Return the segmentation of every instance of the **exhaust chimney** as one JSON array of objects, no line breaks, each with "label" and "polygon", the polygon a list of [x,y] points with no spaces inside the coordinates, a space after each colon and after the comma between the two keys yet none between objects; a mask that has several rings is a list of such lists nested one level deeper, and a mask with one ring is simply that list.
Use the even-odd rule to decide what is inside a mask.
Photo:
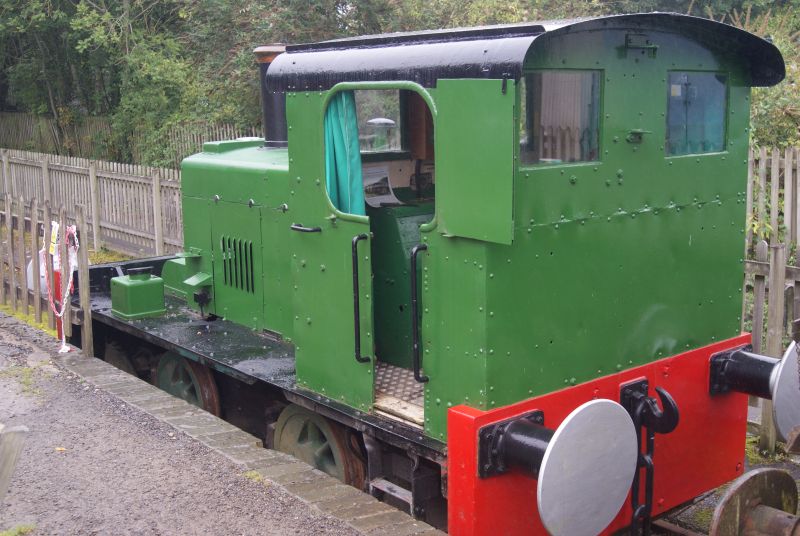
[{"label": "exhaust chimney", "polygon": [[268,89],[266,75],[270,65],[275,58],[286,50],[284,45],[275,44],[257,47],[254,51],[259,68],[262,108],[262,123],[266,147],[288,147],[288,142],[285,104],[286,106],[285,92],[273,92]]}]

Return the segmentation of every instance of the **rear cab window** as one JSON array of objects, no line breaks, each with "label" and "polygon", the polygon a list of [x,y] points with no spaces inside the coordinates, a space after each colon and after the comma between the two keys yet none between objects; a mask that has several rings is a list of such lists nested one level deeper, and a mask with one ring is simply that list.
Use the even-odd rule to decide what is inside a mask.
[{"label": "rear cab window", "polygon": [[669,71],[667,90],[667,118],[665,148],[667,156],[721,152],[725,150],[728,77],[725,73],[705,72]]},{"label": "rear cab window", "polygon": [[522,76],[520,126],[520,161],[522,165],[553,164],[576,162],[589,162],[599,160],[600,143],[601,71],[589,70],[535,70]]}]

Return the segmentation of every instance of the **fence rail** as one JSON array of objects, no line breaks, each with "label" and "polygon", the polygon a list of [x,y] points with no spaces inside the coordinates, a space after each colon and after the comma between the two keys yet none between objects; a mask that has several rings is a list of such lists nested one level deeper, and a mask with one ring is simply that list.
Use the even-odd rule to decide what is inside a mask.
[{"label": "fence rail", "polygon": [[67,219],[74,223],[76,216],[75,207],[82,205],[86,207],[86,215],[89,226],[88,236],[95,249],[105,247],[133,255],[163,254],[180,250],[183,244],[180,196],[180,173],[177,169],[158,168],[53,155],[16,150],[3,150],[0,154],[2,160],[0,188],[0,195],[7,194],[13,199],[24,199],[26,217],[30,217],[31,204],[35,199],[41,203],[48,202],[53,206],[63,205],[68,208]]},{"label": "fence rail", "polygon": [[791,251],[796,251],[800,233],[800,148],[793,147],[782,149],[764,147],[751,150],[748,167],[747,208],[748,217],[747,221],[746,252],[753,253],[756,243],[763,238],[771,241],[775,239],[790,246]]},{"label": "fence rail", "polygon": [[59,128],[55,119],[26,113],[0,112],[0,147],[5,147],[23,150],[33,150],[45,153],[61,154],[66,152],[85,157],[91,157],[98,146],[98,141],[107,138],[111,133],[111,125],[108,119],[104,117],[82,117],[80,122]]},{"label": "fence rail", "polygon": [[[170,128],[167,132],[164,142],[166,146],[165,153],[173,156],[171,166],[178,169],[182,160],[186,157],[201,151],[203,144],[208,141],[230,140],[245,137],[259,137],[263,136],[261,126],[254,126],[241,128],[225,124],[189,124]],[[144,139],[141,132],[135,132],[130,142],[132,157],[135,162],[144,162]]]},{"label": "fence rail", "polygon": [[[13,112],[0,112],[0,147],[44,153],[113,160],[114,156],[105,152],[103,142],[112,135],[112,127],[109,118],[101,116],[80,117],[75,123],[59,128],[55,119],[27,113]],[[261,125],[242,127],[221,123],[198,123],[194,122],[175,126],[167,130],[163,137],[164,153],[171,155],[170,167],[178,169],[182,158],[201,151],[204,142],[238,138],[262,136]],[[145,137],[142,131],[134,131],[128,142],[133,162],[142,163],[145,157]]]}]

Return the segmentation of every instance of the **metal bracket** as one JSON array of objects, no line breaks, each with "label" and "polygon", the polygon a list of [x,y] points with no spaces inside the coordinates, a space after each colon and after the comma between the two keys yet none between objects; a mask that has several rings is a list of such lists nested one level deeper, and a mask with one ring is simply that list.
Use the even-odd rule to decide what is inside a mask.
[{"label": "metal bracket", "polygon": [[503,464],[497,445],[499,439],[505,432],[507,426],[511,423],[520,419],[526,419],[537,425],[544,426],[544,411],[537,410],[529,413],[482,427],[479,432],[478,447],[478,475],[481,479],[503,474],[508,471],[508,467]]},{"label": "metal bracket", "polygon": [[712,355],[710,361],[709,394],[713,396],[725,394],[731,391],[730,385],[725,379],[725,369],[727,364],[730,360],[731,356],[734,352],[740,351],[753,352],[752,345],[746,345],[744,346],[735,348]]},{"label": "metal bracket", "polygon": [[659,46],[651,41],[646,34],[627,33],[625,37],[625,49],[637,49],[641,50],[643,54],[647,54],[651,58],[655,58]]},{"label": "metal bracket", "polygon": [[626,410],[633,417],[639,399],[647,396],[649,388],[649,383],[646,379],[642,379],[623,384],[620,388],[620,403]]},{"label": "metal bracket", "polygon": [[647,130],[636,128],[638,129],[633,129],[629,130],[628,134],[626,137],[626,142],[633,144],[640,144],[643,142],[643,138],[644,134],[650,134],[653,132]]}]

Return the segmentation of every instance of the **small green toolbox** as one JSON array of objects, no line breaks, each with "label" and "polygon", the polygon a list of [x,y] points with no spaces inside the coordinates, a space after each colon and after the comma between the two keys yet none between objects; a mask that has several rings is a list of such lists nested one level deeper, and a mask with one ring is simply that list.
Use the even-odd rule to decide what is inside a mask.
[{"label": "small green toolbox", "polygon": [[152,266],[132,268],[127,271],[127,275],[118,276],[111,279],[112,313],[117,316],[126,320],[130,320],[161,315],[165,312],[164,283],[162,278],[152,275]]}]

